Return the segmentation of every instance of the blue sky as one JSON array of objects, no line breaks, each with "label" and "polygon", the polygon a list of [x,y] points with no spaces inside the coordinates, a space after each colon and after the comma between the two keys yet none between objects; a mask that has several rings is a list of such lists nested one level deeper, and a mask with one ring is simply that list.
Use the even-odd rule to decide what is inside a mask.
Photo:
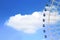
[{"label": "blue sky", "polygon": [[[60,31],[60,21],[57,22],[56,24],[53,24],[53,25],[47,25],[47,27],[45,28],[40,29],[36,33],[33,34],[27,34],[21,31],[17,31],[17,30],[15,30],[14,28],[11,27],[8,27],[8,26],[4,25],[5,22],[6,22],[6,20],[8,20],[10,16],[11,17],[11,16],[15,16],[16,14],[21,14],[21,15],[31,15],[33,12],[37,11],[38,13],[39,11],[43,11],[45,7],[46,4],[48,3],[49,5],[50,3],[49,0],[0,0],[0,40],[50,40],[52,38],[50,37],[50,33],[51,33],[52,37],[54,40],[60,40],[59,38],[60,38],[60,32],[59,31]],[[47,32],[44,34],[42,30],[45,29],[47,30]],[[44,38],[44,36],[46,34],[48,35],[47,39]],[[55,28],[48,31],[48,28]],[[48,32],[50,32],[48,33]],[[55,33],[57,33],[55,34]],[[60,15],[60,14],[59,14]]]},{"label": "blue sky", "polygon": [[[1,17],[0,18],[2,23],[5,19],[8,19],[8,17],[14,15],[18,13],[21,13],[22,15],[25,14],[30,14],[35,11],[39,11],[43,10],[44,7],[47,2],[49,1],[41,0],[43,1],[37,0],[0,0],[0,12],[1,16],[0,14]],[[43,3],[44,5],[42,5]],[[39,10],[39,8],[40,8],[40,9]],[[3,14],[4,14],[4,15],[3,16]],[[6,16],[6,14],[7,14],[7,15]],[[3,19],[4,19],[4,20],[3,21]]]}]

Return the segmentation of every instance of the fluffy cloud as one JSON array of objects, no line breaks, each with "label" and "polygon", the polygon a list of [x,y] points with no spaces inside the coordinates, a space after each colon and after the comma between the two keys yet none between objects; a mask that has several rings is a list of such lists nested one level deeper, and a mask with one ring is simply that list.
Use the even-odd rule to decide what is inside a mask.
[{"label": "fluffy cloud", "polygon": [[[43,21],[41,20],[44,18],[45,18],[45,24],[49,24],[47,23],[52,24],[53,24],[60,20],[59,17],[60,19],[60,15],[58,15],[58,12],[53,11],[55,12],[46,11],[42,11],[44,12],[34,12],[30,15],[26,15],[16,14],[15,16],[11,16],[5,23],[6,25],[15,29],[19,31],[21,31],[25,33],[31,33],[29,34],[34,33],[37,31],[37,30],[42,28]],[[43,16],[44,13],[46,13],[46,17],[44,17]],[[50,13],[50,17],[49,19],[49,15]],[[47,6],[46,8],[48,8]],[[55,14],[56,14],[56,15],[55,16]]]}]

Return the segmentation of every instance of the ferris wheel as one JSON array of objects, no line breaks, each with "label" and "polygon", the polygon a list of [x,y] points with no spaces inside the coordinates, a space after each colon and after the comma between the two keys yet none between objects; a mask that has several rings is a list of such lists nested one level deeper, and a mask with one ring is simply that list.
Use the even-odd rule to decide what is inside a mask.
[{"label": "ferris wheel", "polygon": [[[60,13],[59,9],[60,11],[60,1],[58,0],[49,0],[50,4],[46,4],[47,7],[49,6],[50,7],[45,9],[45,11],[49,10],[47,11],[52,12],[54,11],[56,12],[59,11]],[[50,16],[51,16],[49,12],[48,17],[48,23],[50,23]],[[56,17],[56,13],[54,15],[54,17]],[[57,8],[52,8],[55,6]],[[54,18],[53,20],[55,20]],[[54,10],[53,11],[53,9],[54,9]]]},{"label": "ferris wheel", "polygon": [[[46,4],[47,7],[49,7],[49,8],[45,8],[45,11],[49,11],[49,12],[52,12],[52,9],[54,9],[53,11],[55,11],[56,12],[58,10],[59,11],[60,10],[60,0],[49,0],[50,4]],[[48,23],[50,23],[50,21],[51,19],[50,19],[51,14],[50,13],[48,14]],[[43,13],[43,17],[45,17],[46,16],[46,13]],[[48,37],[47,34],[44,35],[45,38],[47,38]],[[53,15],[55,18],[57,16],[56,13]],[[44,29],[43,32],[46,33],[46,30]],[[56,8],[55,9],[53,8],[53,6],[56,6]],[[45,19],[43,19],[43,23],[45,22]],[[43,24],[43,27],[45,27],[45,24]],[[51,37],[51,40],[55,40]],[[55,19],[53,19],[54,21]],[[58,9],[59,9],[59,10]]]}]

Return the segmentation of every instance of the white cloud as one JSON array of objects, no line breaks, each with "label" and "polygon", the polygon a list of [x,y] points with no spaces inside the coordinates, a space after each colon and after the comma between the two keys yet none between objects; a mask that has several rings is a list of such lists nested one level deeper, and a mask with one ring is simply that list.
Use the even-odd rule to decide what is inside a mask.
[{"label": "white cloud", "polygon": [[[43,21],[41,20],[45,17],[43,17],[43,13],[46,13],[46,17],[45,18],[46,22],[45,22],[47,25],[49,21],[50,25],[51,24],[53,24],[60,20],[59,17],[60,19],[60,15],[58,15],[58,12],[50,12],[48,11],[45,12],[45,11],[41,12],[34,12],[30,15],[26,15],[16,14],[15,16],[11,16],[8,20],[9,21],[5,22],[6,25],[11,27],[19,31],[23,31],[25,33],[31,33],[29,34],[34,33],[37,31],[37,30],[42,28]],[[49,17],[49,12],[50,14],[50,20],[48,21]],[[55,14],[55,13],[56,13],[56,17]]]}]

